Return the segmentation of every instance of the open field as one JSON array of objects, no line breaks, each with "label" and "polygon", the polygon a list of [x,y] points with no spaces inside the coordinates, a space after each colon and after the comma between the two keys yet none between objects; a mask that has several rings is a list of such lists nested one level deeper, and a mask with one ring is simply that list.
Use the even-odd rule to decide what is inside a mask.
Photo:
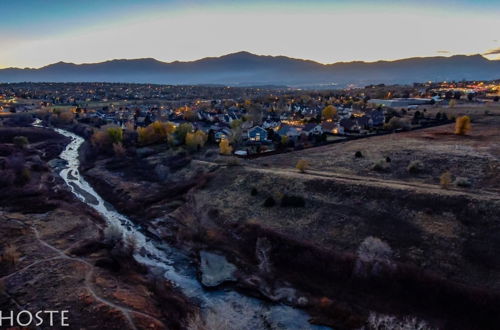
[{"label": "open field", "polygon": [[[380,136],[331,145],[257,159],[249,162],[248,165],[269,168],[293,169],[300,158],[307,160],[313,173],[320,172],[354,175],[391,180],[399,180],[432,184],[439,184],[439,177],[444,172],[449,170],[454,177],[461,177],[469,179],[471,185],[470,189],[484,189],[498,192],[500,187],[500,178],[499,174],[500,160],[500,107],[488,108],[490,115],[484,115],[485,108],[469,109],[456,109],[458,114],[467,113],[472,117],[472,130],[465,136],[458,136],[453,134],[454,124],[420,130]],[[415,171],[409,171],[408,167],[414,160],[422,163],[423,167]],[[374,164],[382,161],[385,167],[378,171],[373,169]],[[361,151],[362,157],[354,157],[357,151]]]}]

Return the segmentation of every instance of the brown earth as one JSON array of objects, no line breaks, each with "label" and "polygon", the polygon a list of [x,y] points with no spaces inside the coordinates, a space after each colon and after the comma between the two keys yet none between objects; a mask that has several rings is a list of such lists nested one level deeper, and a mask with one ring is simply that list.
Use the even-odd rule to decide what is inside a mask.
[{"label": "brown earth", "polygon": [[[46,162],[59,154],[67,143],[66,139],[50,130],[38,128],[19,128],[1,127],[0,132],[0,175],[3,181],[0,193],[0,311],[27,310],[34,312],[41,310],[69,310],[69,323],[72,328],[103,329],[180,329],[187,315],[192,309],[191,304],[167,282],[152,275],[129,257],[118,257],[112,252],[112,248],[103,243],[104,220],[93,210],[75,198],[60,177],[53,173]],[[12,136],[27,136],[31,144],[26,148],[15,147],[11,142]],[[24,170],[29,172],[28,178],[19,179]]]}]

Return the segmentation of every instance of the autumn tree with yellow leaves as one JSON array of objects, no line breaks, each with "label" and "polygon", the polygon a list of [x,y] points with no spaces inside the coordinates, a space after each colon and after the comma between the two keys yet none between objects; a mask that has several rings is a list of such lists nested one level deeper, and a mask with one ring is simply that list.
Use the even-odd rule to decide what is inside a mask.
[{"label": "autumn tree with yellow leaves", "polygon": [[332,105],[327,105],[322,111],[322,119],[325,120],[332,120],[336,117],[337,113],[337,109]]},{"label": "autumn tree with yellow leaves", "polygon": [[226,155],[230,155],[232,152],[233,148],[230,146],[229,141],[228,139],[221,139],[220,143],[219,144],[220,154]]}]

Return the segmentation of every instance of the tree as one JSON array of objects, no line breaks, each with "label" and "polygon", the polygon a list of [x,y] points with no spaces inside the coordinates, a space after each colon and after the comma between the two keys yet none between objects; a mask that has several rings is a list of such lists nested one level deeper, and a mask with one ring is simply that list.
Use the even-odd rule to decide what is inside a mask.
[{"label": "tree", "polygon": [[192,150],[203,147],[206,142],[207,138],[207,136],[203,131],[199,130],[195,132],[188,132],[186,135],[185,139],[185,143],[188,148]]},{"label": "tree", "polygon": [[175,134],[179,142],[180,143],[185,142],[186,137],[187,133],[192,132],[193,130],[193,126],[189,123],[183,123],[175,130]]},{"label": "tree", "polygon": [[219,144],[220,154],[226,155],[230,155],[232,152],[232,148],[229,143],[229,140],[225,139],[221,139],[220,143]]},{"label": "tree", "polygon": [[238,120],[240,119],[236,120],[233,120],[230,125],[232,129],[240,128],[242,124],[242,120]]},{"label": "tree", "polygon": [[325,120],[332,120],[336,117],[337,113],[337,109],[332,105],[327,105],[322,111],[322,119]]},{"label": "tree", "polygon": [[455,128],[455,134],[460,135],[465,135],[471,128],[471,121],[469,116],[461,116],[456,119]]},{"label": "tree", "polygon": [[107,128],[107,133],[109,136],[111,143],[115,144],[121,143],[123,140],[123,130],[119,127],[111,127]]},{"label": "tree", "polygon": [[301,173],[305,173],[309,166],[309,164],[306,160],[302,159],[301,159],[297,162],[296,167]]}]

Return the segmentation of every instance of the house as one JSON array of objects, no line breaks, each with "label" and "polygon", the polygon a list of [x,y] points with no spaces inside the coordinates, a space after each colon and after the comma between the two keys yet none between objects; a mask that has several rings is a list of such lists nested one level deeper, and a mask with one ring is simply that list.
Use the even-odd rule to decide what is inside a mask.
[{"label": "house", "polygon": [[368,115],[371,119],[371,126],[380,126],[384,124],[385,120],[385,118],[384,113],[382,109],[374,109],[369,112]]},{"label": "house", "polygon": [[334,122],[324,122],[321,124],[322,130],[323,132],[329,134],[344,134],[344,127],[339,124],[340,123]]},{"label": "house", "polygon": [[253,142],[257,142],[266,141],[267,139],[267,135],[268,135],[267,131],[263,128],[259,126],[257,126],[248,130],[248,140]]},{"label": "house", "polygon": [[318,124],[314,123],[308,123],[310,124],[306,124],[302,130],[305,134],[309,136],[316,135],[320,135],[323,133],[322,126]]},{"label": "house", "polygon": [[282,125],[278,131],[277,130],[277,134],[283,137],[284,136],[288,137],[289,138],[295,138],[299,137],[301,133],[301,129],[298,128],[294,126],[286,125]]},{"label": "house", "polygon": [[273,129],[279,127],[280,123],[280,121],[278,120],[275,121],[271,119],[267,119],[262,123],[262,127],[265,129],[269,129],[269,128]]},{"label": "house", "polygon": [[365,127],[363,121],[366,121],[365,120],[361,120],[361,118],[365,118],[366,119],[367,125],[368,121],[367,117],[360,117],[358,118],[354,117],[350,117],[352,118],[341,119],[339,123],[343,128],[345,132],[359,132]]}]

